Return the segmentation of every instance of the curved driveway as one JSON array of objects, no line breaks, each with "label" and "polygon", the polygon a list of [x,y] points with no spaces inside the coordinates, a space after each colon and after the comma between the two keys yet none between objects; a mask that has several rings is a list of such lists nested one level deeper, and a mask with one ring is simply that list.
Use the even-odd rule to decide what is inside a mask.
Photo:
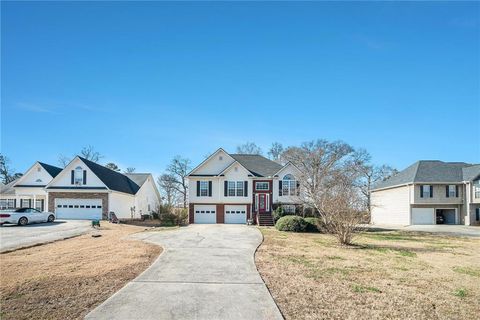
[{"label": "curved driveway", "polygon": [[254,260],[255,250],[263,239],[258,229],[242,225],[219,225],[193,225],[173,231],[150,232],[134,235],[139,239],[161,245],[164,251],[156,262],[147,270],[87,315],[86,319],[256,319],[283,319],[279,311],[255,267]]}]

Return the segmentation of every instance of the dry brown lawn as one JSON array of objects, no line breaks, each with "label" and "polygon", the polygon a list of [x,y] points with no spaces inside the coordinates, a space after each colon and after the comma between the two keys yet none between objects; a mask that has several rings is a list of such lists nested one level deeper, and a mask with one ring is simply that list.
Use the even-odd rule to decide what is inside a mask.
[{"label": "dry brown lawn", "polygon": [[20,250],[0,255],[0,287],[1,319],[76,319],[81,318],[148,267],[156,258],[161,251],[160,247],[140,241],[125,239],[127,235],[145,230],[145,227],[105,224],[98,232],[102,237],[94,238],[89,234],[32,248]]},{"label": "dry brown lawn", "polygon": [[261,228],[265,240],[256,253],[256,264],[266,284],[286,319],[479,319],[480,311],[480,238],[458,238],[420,233],[390,232],[373,232],[363,233],[355,240],[357,247],[342,247],[337,245],[333,237],[322,234],[304,234],[280,232],[272,228]]}]

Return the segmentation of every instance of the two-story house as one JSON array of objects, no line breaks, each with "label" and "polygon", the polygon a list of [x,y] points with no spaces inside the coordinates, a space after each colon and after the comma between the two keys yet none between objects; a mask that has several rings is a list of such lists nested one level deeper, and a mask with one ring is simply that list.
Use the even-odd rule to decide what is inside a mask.
[{"label": "two-story house", "polygon": [[371,191],[371,223],[376,224],[408,225],[429,224],[447,224],[480,225],[480,164],[471,164],[456,162],[428,161],[418,161],[404,170],[375,186]]},{"label": "two-story house", "polygon": [[262,216],[268,222],[273,209],[280,205],[287,211],[295,212],[298,206],[299,184],[295,178],[298,174],[298,169],[290,163],[283,165],[259,155],[241,154],[230,154],[220,148],[190,172],[188,176],[189,184],[189,223],[222,223],[245,224],[248,218],[258,222]]}]

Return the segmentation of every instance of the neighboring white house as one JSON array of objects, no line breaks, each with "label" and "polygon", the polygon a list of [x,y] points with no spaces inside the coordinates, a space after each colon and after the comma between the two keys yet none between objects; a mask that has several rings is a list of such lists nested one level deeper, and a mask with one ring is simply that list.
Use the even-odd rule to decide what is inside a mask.
[{"label": "neighboring white house", "polygon": [[419,161],[390,178],[380,183],[371,190],[371,223],[376,224],[408,225],[427,224],[451,224],[480,225],[480,164],[475,165],[457,162],[427,161]]},{"label": "neighboring white house", "polygon": [[46,205],[48,197],[45,187],[48,183],[62,171],[63,169],[37,161],[27,170],[23,176],[8,184],[2,190],[0,198],[0,209],[10,209],[26,207],[31,207],[42,211],[46,209]]},{"label": "neighboring white house", "polygon": [[294,212],[298,206],[299,184],[295,178],[298,174],[298,169],[290,163],[283,165],[259,155],[239,154],[230,154],[220,148],[188,174],[189,186],[189,223],[246,223],[248,218],[256,220],[257,215],[269,215],[275,207],[281,205],[286,210]]},{"label": "neighboring white house", "polygon": [[0,201],[1,209],[10,209],[24,207],[35,207],[40,210],[46,210],[56,213],[58,219],[107,219],[110,212],[114,212],[118,218],[138,218],[143,214],[148,214],[156,210],[160,201],[160,197],[153,176],[147,173],[135,173],[123,174],[112,170],[81,157],[77,156],[63,169],[37,162],[20,178],[13,183],[3,186]]}]

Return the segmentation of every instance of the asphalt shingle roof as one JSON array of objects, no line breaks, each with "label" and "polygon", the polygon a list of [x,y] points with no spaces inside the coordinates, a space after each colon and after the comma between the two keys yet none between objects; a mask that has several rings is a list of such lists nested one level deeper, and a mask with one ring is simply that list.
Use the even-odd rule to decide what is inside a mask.
[{"label": "asphalt shingle roof", "polygon": [[47,164],[46,163],[38,162],[54,179],[63,169],[58,167]]},{"label": "asphalt shingle roof", "polygon": [[422,160],[413,164],[397,174],[384,181],[377,184],[372,190],[385,188],[403,184],[427,182],[436,183],[456,183],[464,181],[471,180],[480,174],[480,165],[474,165],[461,162],[444,162],[436,160]]},{"label": "asphalt shingle roof", "polygon": [[0,184],[0,194],[5,195],[14,195],[15,193],[15,191],[13,185],[17,180],[15,180],[5,185],[3,184],[4,183]]},{"label": "asphalt shingle roof", "polygon": [[242,154],[229,154],[231,156],[254,175],[258,177],[265,177],[272,176],[280,170],[283,166],[279,164],[260,155]]},{"label": "asphalt shingle roof", "polygon": [[130,194],[136,194],[140,188],[140,186],[130,178],[126,175],[112,170],[93,162],[81,157],[79,157],[89,168],[109,189]]}]

